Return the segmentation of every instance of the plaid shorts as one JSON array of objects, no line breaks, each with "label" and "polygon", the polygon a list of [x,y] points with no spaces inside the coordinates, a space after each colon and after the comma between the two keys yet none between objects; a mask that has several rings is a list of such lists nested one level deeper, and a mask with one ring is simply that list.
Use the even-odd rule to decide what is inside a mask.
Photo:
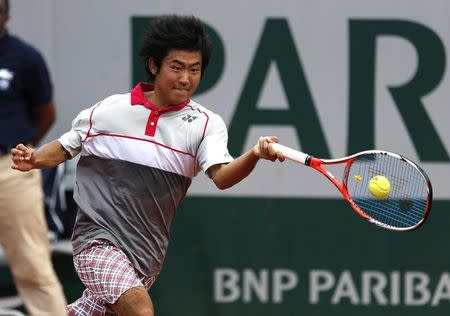
[{"label": "plaid shorts", "polygon": [[89,242],[86,248],[78,254],[74,256],[74,265],[80,279],[86,287],[80,299],[67,306],[67,312],[69,316],[75,315],[79,316],[84,315],[89,316],[116,315],[109,306],[117,301],[122,294],[129,289],[134,287],[143,286],[148,290],[156,279],[156,276],[145,276],[135,270],[130,261],[122,251],[107,240],[94,240]]}]

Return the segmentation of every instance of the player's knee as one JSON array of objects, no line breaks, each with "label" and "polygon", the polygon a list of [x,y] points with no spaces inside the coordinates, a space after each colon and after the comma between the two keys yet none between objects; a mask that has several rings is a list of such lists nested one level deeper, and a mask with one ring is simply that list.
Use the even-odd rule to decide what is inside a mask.
[{"label": "player's knee", "polygon": [[137,287],[127,290],[118,300],[118,301],[111,306],[114,311],[120,316],[125,315],[150,316],[154,316],[153,305],[149,296],[147,292],[144,287]]}]

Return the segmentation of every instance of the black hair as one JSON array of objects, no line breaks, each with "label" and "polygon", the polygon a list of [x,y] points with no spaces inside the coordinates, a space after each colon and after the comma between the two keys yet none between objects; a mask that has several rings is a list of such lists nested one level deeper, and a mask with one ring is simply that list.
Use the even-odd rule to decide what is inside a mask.
[{"label": "black hair", "polygon": [[176,49],[192,51],[199,51],[202,56],[202,75],[208,64],[212,51],[212,46],[205,29],[199,19],[193,16],[164,15],[155,19],[151,25],[149,31],[144,38],[140,50],[140,55],[144,63],[146,72],[147,72],[151,81],[155,80],[155,75],[151,73],[148,65],[149,57],[153,58],[159,71],[163,59],[167,56],[168,52],[172,49]]}]

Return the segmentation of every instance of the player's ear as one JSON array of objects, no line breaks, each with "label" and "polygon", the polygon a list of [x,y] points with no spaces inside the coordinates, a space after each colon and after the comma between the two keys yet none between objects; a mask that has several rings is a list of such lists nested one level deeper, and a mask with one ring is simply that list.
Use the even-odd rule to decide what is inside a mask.
[{"label": "player's ear", "polygon": [[148,61],[148,65],[150,72],[154,75],[156,75],[158,71],[158,68],[155,61],[153,57],[150,57]]}]

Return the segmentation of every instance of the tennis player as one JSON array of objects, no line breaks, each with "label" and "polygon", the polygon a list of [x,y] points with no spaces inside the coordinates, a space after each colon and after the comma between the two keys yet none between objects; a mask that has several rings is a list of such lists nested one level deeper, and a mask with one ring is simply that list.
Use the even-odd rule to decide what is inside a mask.
[{"label": "tennis player", "polygon": [[74,195],[78,210],[72,238],[75,270],[86,287],[81,298],[66,307],[69,315],[155,315],[148,291],[160,272],[169,243],[169,231],[177,206],[184,197],[193,177],[201,170],[205,171],[219,189],[225,189],[235,185],[251,173],[259,159],[284,161],[284,156],[273,149],[271,143],[278,142],[277,137],[261,137],[255,146],[236,159],[231,157],[227,148],[228,136],[226,127],[221,117],[191,99],[209,62],[212,46],[201,23],[195,16],[162,16],[154,22],[142,45],[141,54],[152,83],[140,83],[128,93],[113,95],[84,110],[74,119],[71,130],[59,138],[35,150],[19,143],[12,151],[12,168],[25,172],[32,169],[53,167],[79,154]]}]

